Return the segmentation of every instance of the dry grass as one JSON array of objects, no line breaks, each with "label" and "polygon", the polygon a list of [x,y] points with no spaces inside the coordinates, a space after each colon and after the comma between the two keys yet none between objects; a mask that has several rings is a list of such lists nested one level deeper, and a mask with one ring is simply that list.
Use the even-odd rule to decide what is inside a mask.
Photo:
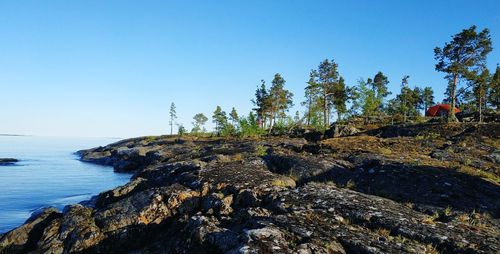
[{"label": "dry grass", "polygon": [[356,183],[354,181],[350,180],[346,183],[346,186],[345,187],[349,189],[354,190],[356,187]]},{"label": "dry grass", "polygon": [[446,216],[451,216],[453,213],[452,208],[448,206],[449,207],[447,207],[443,210],[443,214]]},{"label": "dry grass", "polygon": [[376,230],[376,233],[381,236],[385,237],[386,239],[390,239],[392,238],[390,234],[391,233],[390,230],[384,228],[380,228]]},{"label": "dry grass", "polygon": [[484,222],[490,220],[491,220],[491,215],[484,213],[483,214],[472,211],[471,213],[467,214],[460,214],[457,218],[457,219],[461,224],[475,227],[480,228],[486,228],[489,226]]},{"label": "dry grass", "polygon": [[412,209],[416,208],[415,207],[415,204],[411,202],[406,202],[404,205],[409,208]]},{"label": "dry grass", "polygon": [[234,155],[233,158],[234,161],[243,161],[243,155],[242,153],[238,153]]},{"label": "dry grass", "polygon": [[425,246],[424,254],[440,254],[440,253],[433,245],[429,244]]},{"label": "dry grass", "polygon": [[314,211],[308,210],[304,215],[305,220],[309,223],[314,223],[322,220],[320,216],[316,213]]},{"label": "dry grass", "polygon": [[430,216],[426,216],[423,220],[422,222],[426,224],[435,225],[436,220],[439,218],[439,214],[435,212],[434,214]]},{"label": "dry grass", "polygon": [[272,186],[286,188],[294,188],[296,185],[296,181],[291,178],[284,176],[283,176],[278,179],[274,179],[271,183]]},{"label": "dry grass", "polygon": [[480,177],[486,180],[488,180],[494,183],[500,183],[500,176],[496,175],[496,174],[484,171],[468,166],[459,166],[455,169],[459,172],[474,176]]}]

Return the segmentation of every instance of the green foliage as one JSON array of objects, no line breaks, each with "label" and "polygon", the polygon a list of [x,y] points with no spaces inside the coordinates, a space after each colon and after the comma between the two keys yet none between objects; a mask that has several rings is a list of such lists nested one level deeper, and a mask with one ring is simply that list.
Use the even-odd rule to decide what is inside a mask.
[{"label": "green foliage", "polygon": [[286,82],[278,72],[274,77],[271,88],[270,87],[268,99],[270,107],[269,110],[269,115],[270,125],[269,132],[271,132],[274,126],[277,119],[285,117],[287,112],[289,108],[293,106],[293,102],[292,100],[293,94],[289,91],[284,88],[284,85]]},{"label": "green foliage", "polygon": [[265,126],[266,119],[267,115],[266,115],[270,108],[269,103],[270,103],[268,91],[266,87],[265,82],[264,80],[261,80],[261,85],[257,89],[255,93],[255,99],[252,99],[252,103],[257,107],[252,110],[256,111],[257,116],[257,120],[259,123],[259,127],[264,128]]},{"label": "green foliage", "polygon": [[388,78],[381,72],[379,71],[375,76],[373,80],[369,77],[366,81],[363,79],[358,80],[358,85],[352,88],[350,92],[347,93],[353,101],[353,104],[351,110],[351,115],[356,115],[360,114],[365,117],[378,115],[383,112],[384,106],[384,100],[390,93],[387,86],[389,82]]},{"label": "green foliage", "polygon": [[323,127],[328,127],[330,123],[330,116],[332,109],[336,109],[339,120],[346,111],[346,104],[349,98],[348,87],[346,87],[344,79],[339,75],[338,68],[338,64],[333,60],[326,59],[320,63],[317,70],[312,70],[310,74],[310,78],[307,83],[306,92],[306,102],[302,103],[308,106],[306,118],[307,125],[316,125],[321,119]]},{"label": "green foliage", "polygon": [[305,115],[306,125],[315,129],[324,127],[323,112],[323,108],[324,104],[323,99],[320,92],[321,92],[319,85],[316,83],[317,71],[313,69],[310,74],[310,78],[305,89],[305,96],[306,100],[300,104],[307,107]]},{"label": "green foliage", "polygon": [[[424,98],[424,90],[418,87],[411,89],[408,84],[409,76],[405,75],[402,80],[401,92],[396,96],[395,100],[389,102],[389,107],[390,109],[388,113],[392,115],[399,115],[403,116],[403,121],[406,122],[407,118],[410,117],[416,118],[420,116],[420,110],[424,108],[425,101]],[[427,89],[426,93],[427,93],[428,98],[426,98],[428,104],[432,103],[433,98],[432,93],[432,89]]]},{"label": "green foliage", "polygon": [[181,136],[182,136],[187,133],[187,131],[183,125],[181,123],[178,127],[178,135]]},{"label": "green foliage", "polygon": [[425,111],[434,104],[434,100],[433,89],[430,87],[425,87],[423,90],[422,95],[422,99],[424,106],[424,111]]},{"label": "green foliage", "polygon": [[281,135],[289,133],[289,131],[295,127],[297,125],[296,124],[292,117],[288,116],[287,116],[277,120],[273,128],[273,133]]},{"label": "green foliage", "polygon": [[[248,137],[262,135],[266,133],[286,133],[296,127],[306,126],[321,130],[329,128],[331,113],[337,113],[337,121],[341,122],[345,116],[354,116],[361,115],[365,117],[376,116],[386,113],[392,116],[391,120],[401,119],[405,122],[409,117],[421,123],[427,119],[421,117],[421,111],[426,110],[434,104],[434,95],[431,87],[422,88],[414,86],[410,89],[409,82],[409,76],[403,76],[400,93],[394,98],[386,102],[386,97],[392,93],[388,90],[389,79],[379,70],[374,77],[366,80],[360,79],[357,86],[351,87],[347,86],[343,77],[339,74],[338,65],[334,60],[325,59],[318,66],[316,70],[311,70],[305,91],[305,101],[300,103],[307,108],[302,117],[298,111],[293,117],[287,115],[288,110],[293,106],[292,93],[285,88],[286,81],[279,73],[275,74],[269,90],[263,79],[255,92],[255,98],[251,101],[254,105],[253,111],[247,116],[239,116],[234,106],[228,116],[218,105],[211,118],[215,124],[215,133],[219,136],[235,136]],[[492,77],[485,66],[486,55],[492,50],[488,28],[476,33],[476,27],[472,26],[458,34],[442,48],[435,48],[436,70],[446,73],[446,78],[449,84],[447,89],[448,101],[454,104],[458,97],[462,109],[479,110],[485,109],[489,105],[498,108],[500,104],[500,69],[497,65],[495,73]],[[201,113],[194,116],[192,133],[196,134],[205,131],[204,126],[208,119]],[[465,79],[473,89],[469,91],[464,88],[459,88],[457,97],[457,82],[461,79]],[[170,113],[170,126],[177,117],[174,103],[172,103]]]},{"label": "green foliage", "polygon": [[380,103],[376,96],[375,91],[370,87],[372,83],[371,78],[366,81],[361,78],[358,82],[358,86],[355,89],[353,95],[354,100],[353,105],[353,109],[355,112],[359,112],[364,116],[370,116],[374,115],[378,108]]},{"label": "green foliage", "polygon": [[490,104],[498,110],[500,109],[500,68],[498,64],[495,71],[495,72],[492,77],[490,83],[490,89],[488,93],[488,100]]},{"label": "green foliage", "polygon": [[298,111],[297,110],[293,118],[293,121],[296,126],[301,126],[302,124],[302,120],[300,116],[300,112]]},{"label": "green foliage", "polygon": [[237,130],[235,126],[230,123],[226,122],[222,127],[220,130],[220,136],[226,137],[231,136],[236,136],[237,134]]},{"label": "green foliage", "polygon": [[239,117],[237,112],[235,108],[233,107],[229,115],[230,119],[233,123],[233,125],[237,125],[235,124],[239,121]]},{"label": "green foliage", "polygon": [[259,145],[257,147],[256,145],[255,151],[255,155],[261,157],[265,156],[266,154],[267,156],[267,148],[265,146]]},{"label": "green foliage", "polygon": [[343,77],[340,77],[338,83],[335,85],[333,93],[333,104],[335,109],[337,113],[337,121],[339,121],[342,119],[342,115],[346,113],[347,109],[346,107],[346,103],[348,100],[348,94],[347,92],[348,90],[346,86],[345,81]]},{"label": "green foliage", "polygon": [[[277,73],[272,81],[271,89],[267,90],[265,85],[265,81],[261,79],[261,86],[255,91],[255,98],[251,102],[257,107],[253,109],[257,114],[257,121],[260,128],[265,128],[269,125],[269,132],[271,132],[276,120],[285,116],[289,108],[293,106],[293,102],[292,99],[293,95],[291,92],[284,88],[285,81],[281,75]],[[235,126],[238,121],[234,121],[233,123]]]},{"label": "green foliage", "polygon": [[240,129],[238,135],[242,137],[253,137],[265,134],[264,130],[259,127],[256,116],[253,112],[250,112],[247,118],[243,117],[239,119],[239,123]]},{"label": "green foliage", "polygon": [[470,82],[473,88],[472,96],[473,98],[473,105],[478,109],[480,116],[480,122],[482,122],[482,113],[486,106],[487,102],[487,95],[490,89],[491,79],[490,73],[488,69],[484,68],[480,74],[473,72],[470,76]]},{"label": "green foliage", "polygon": [[213,113],[213,117],[212,115],[213,120],[213,124],[214,122],[216,126],[215,129],[217,136],[221,136],[222,134],[223,129],[226,127],[227,123],[227,117],[225,112],[223,111],[222,110],[220,106],[217,106],[215,111]]},{"label": "green foliage", "polygon": [[193,126],[191,133],[196,134],[207,132],[206,131],[204,127],[204,126],[208,120],[208,118],[202,113],[197,113],[193,118],[194,122],[192,122]]},{"label": "green foliage", "polygon": [[392,93],[388,91],[388,87],[389,82],[388,78],[380,71],[374,76],[372,87],[373,85],[373,89],[376,93],[376,96],[379,101],[379,109],[382,105],[383,101],[383,99]]},{"label": "green foliage", "polygon": [[[492,45],[489,30],[485,29],[480,32],[476,32],[476,26],[472,26],[453,36],[452,41],[445,43],[443,48],[436,47],[434,50],[435,58],[437,61],[435,68],[438,71],[446,73],[445,78],[449,81],[448,90],[448,99],[451,103],[451,108],[456,107],[456,94],[458,81],[462,79],[470,79],[471,73],[475,70],[480,69],[484,69],[486,61],[486,57],[492,49]],[[449,119],[456,122],[455,112],[454,110],[449,110]]]}]

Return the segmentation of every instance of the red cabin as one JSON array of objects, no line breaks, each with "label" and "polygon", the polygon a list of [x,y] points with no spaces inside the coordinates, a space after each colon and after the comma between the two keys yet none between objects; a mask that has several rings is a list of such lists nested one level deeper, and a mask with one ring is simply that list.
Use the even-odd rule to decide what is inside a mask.
[{"label": "red cabin", "polygon": [[[449,111],[450,111],[451,106],[448,104],[440,104],[433,106],[428,109],[425,114],[426,116],[430,117],[443,116],[447,116]],[[457,113],[461,111],[457,108],[455,108],[455,113]]]}]

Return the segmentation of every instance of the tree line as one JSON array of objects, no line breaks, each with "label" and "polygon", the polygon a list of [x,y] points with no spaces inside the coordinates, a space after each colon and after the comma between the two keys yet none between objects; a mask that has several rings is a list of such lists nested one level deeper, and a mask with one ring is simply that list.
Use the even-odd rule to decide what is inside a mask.
[{"label": "tree line", "polygon": [[[275,74],[268,87],[265,80],[261,80],[251,101],[254,107],[248,115],[241,117],[233,107],[228,115],[219,105],[214,111],[211,117],[215,127],[214,133],[219,136],[252,136],[279,131],[290,130],[295,127],[307,127],[323,130],[329,127],[334,117],[338,123],[354,117],[390,117],[405,122],[409,119],[418,117],[434,104],[434,93],[432,87],[411,86],[410,75],[404,75],[401,79],[400,90],[393,99],[386,100],[391,93],[388,88],[389,79],[381,70],[371,78],[358,80],[356,85],[348,86],[339,71],[339,64],[333,59],[324,59],[316,68],[311,70],[304,91],[304,100],[300,103],[305,109],[302,115],[298,110],[293,117],[287,113],[293,105],[293,93],[285,88],[286,81],[280,73]],[[472,26],[451,37],[451,41],[445,43],[443,47],[435,47],[434,52],[436,63],[435,70],[444,73],[447,87],[443,103],[449,104],[452,109],[458,106],[463,110],[471,112],[479,112],[481,122],[483,112],[488,109],[500,109],[500,68],[498,64],[492,75],[486,65],[487,55],[493,50],[489,30],[476,31],[477,26]],[[207,133],[205,125],[209,119],[202,113],[198,113],[193,118],[191,133],[196,135]],[[171,134],[176,115],[176,105],[172,103],[170,110],[170,123]],[[457,121],[454,110],[450,110],[446,120]],[[178,133],[182,134],[188,131],[180,124]],[[465,85],[459,88],[459,83]]]}]

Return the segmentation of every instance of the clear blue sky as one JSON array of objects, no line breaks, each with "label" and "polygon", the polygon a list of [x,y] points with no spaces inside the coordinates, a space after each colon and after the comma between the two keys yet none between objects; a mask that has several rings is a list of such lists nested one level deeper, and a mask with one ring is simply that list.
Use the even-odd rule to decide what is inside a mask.
[{"label": "clear blue sky", "polygon": [[240,113],[248,113],[252,106],[250,101],[256,87],[261,79],[270,80],[277,71],[287,80],[287,87],[293,92],[296,106],[303,100],[303,90],[309,71],[325,58],[334,58],[339,65],[339,69],[349,85],[354,85],[359,78],[373,77],[378,70],[382,71],[389,77],[391,90],[397,93],[403,75],[410,74],[410,85],[433,86],[438,100],[442,100],[445,83],[443,75],[434,71],[433,48],[449,41],[452,35],[473,24],[490,29],[495,49],[489,56],[489,67],[494,68],[500,59],[500,1],[372,1],[291,1],[285,0],[237,1],[57,1],[0,0],[0,133],[11,133],[59,136],[102,136],[125,137],[168,133],[168,107],[173,100],[178,108],[179,122],[190,128],[193,115],[201,111],[209,117],[218,103],[228,112],[234,105]]}]

